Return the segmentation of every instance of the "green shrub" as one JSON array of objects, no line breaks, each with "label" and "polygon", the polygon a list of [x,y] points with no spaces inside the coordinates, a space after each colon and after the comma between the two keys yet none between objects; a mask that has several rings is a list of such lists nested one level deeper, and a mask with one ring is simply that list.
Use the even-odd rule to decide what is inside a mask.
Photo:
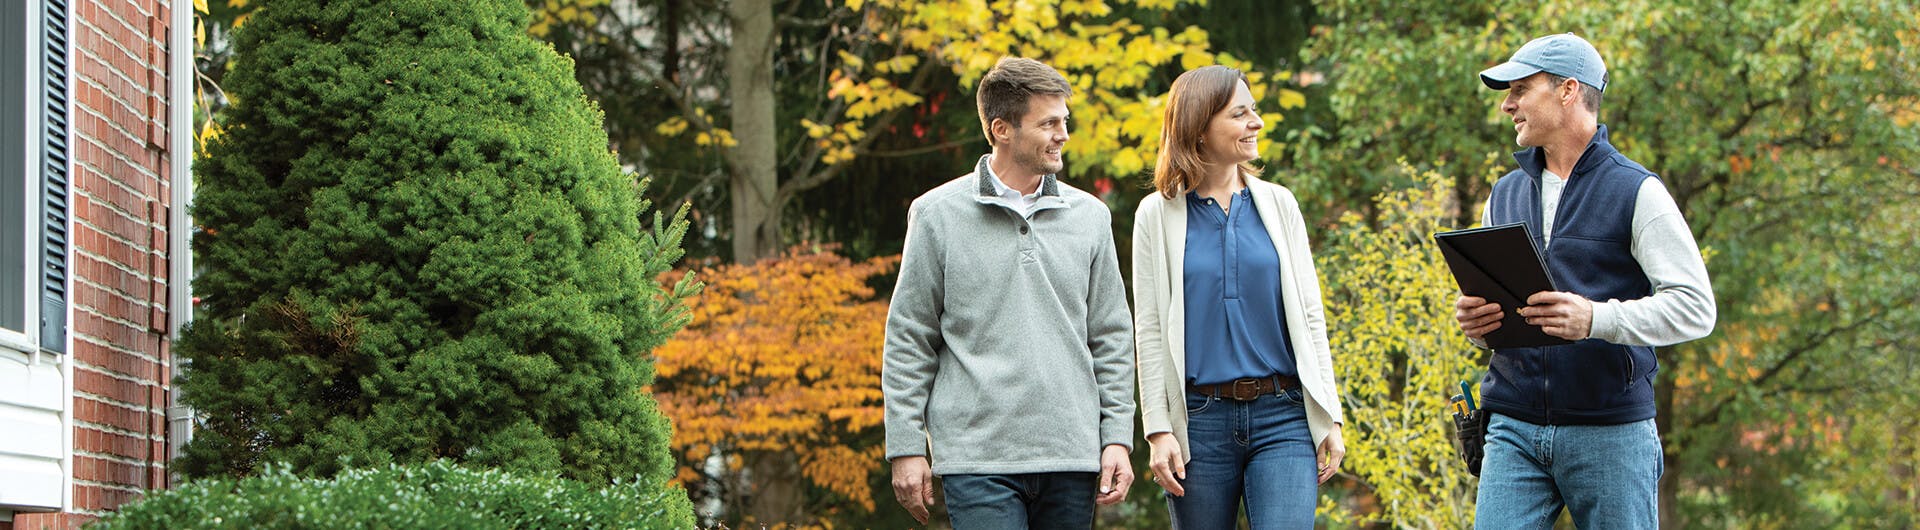
[{"label": "green shrub", "polygon": [[649,208],[640,198],[641,182],[621,170],[609,148],[600,113],[584,96],[569,61],[525,33],[530,14],[521,0],[278,0],[265,3],[236,35],[236,63],[227,78],[226,130],[195,163],[195,292],[203,301],[177,348],[192,364],[179,383],[184,399],[203,419],[177,468],[191,477],[245,477],[269,461],[285,463],[296,476],[327,476],[347,468],[446,460],[518,471],[547,472],[596,484],[631,478],[658,484],[670,478],[669,426],[646,389],[655,376],[649,352],[682,325],[690,280],[666,293],[655,281],[680,257],[684,217],[642,227]]},{"label": "green shrub", "polygon": [[302,478],[279,466],[271,466],[264,472],[242,480],[219,478],[198,480],[172,490],[160,491],[122,508],[88,528],[96,530],[168,528],[179,529],[346,529],[367,528],[444,529],[528,528],[551,529],[582,528],[685,529],[694,526],[691,505],[679,487],[623,483],[600,487],[556,477],[463,468],[444,460],[420,465],[347,470],[330,479]]}]

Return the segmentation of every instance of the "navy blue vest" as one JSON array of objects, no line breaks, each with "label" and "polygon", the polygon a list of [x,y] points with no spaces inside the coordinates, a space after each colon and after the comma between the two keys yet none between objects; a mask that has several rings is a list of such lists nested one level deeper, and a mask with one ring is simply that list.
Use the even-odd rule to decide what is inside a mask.
[{"label": "navy blue vest", "polygon": [[[1545,164],[1545,152],[1537,146],[1514,154],[1520,168],[1496,182],[1488,205],[1491,225],[1525,222],[1558,290],[1576,293],[1600,304],[1611,299],[1632,300],[1649,296],[1653,288],[1631,251],[1633,218],[1639,188],[1646,179],[1658,177],[1618,152],[1608,141],[1608,130],[1601,125],[1577,163],[1560,197],[1550,245],[1542,240],[1541,177]],[[1485,409],[1537,424],[1567,425],[1620,424],[1652,418],[1655,414],[1653,383],[1658,368],[1652,347],[1619,345],[1591,338],[1566,345],[1538,348],[1506,348],[1495,351],[1481,390]]]}]

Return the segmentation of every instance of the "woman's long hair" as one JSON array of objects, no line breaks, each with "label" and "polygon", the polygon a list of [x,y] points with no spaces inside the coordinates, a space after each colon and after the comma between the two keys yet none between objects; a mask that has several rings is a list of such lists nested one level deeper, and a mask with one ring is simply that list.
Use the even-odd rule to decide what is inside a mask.
[{"label": "woman's long hair", "polygon": [[[1180,191],[1193,189],[1202,177],[1201,171],[1205,162],[1200,143],[1214,115],[1231,103],[1238,83],[1247,82],[1244,72],[1227,66],[1211,65],[1185,72],[1174,81],[1169,94],[1161,134],[1161,142],[1154,173],[1153,186],[1166,198],[1171,199]],[[1258,176],[1260,171],[1249,163],[1240,163],[1239,168],[1244,177]]]}]

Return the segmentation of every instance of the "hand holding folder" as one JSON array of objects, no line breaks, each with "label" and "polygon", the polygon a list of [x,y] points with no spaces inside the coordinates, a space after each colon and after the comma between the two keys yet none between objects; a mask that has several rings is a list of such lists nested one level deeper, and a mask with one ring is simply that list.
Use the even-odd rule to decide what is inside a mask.
[{"label": "hand holding folder", "polygon": [[1437,233],[1434,237],[1463,294],[1482,298],[1499,305],[1505,314],[1499,328],[1484,336],[1488,348],[1534,347],[1567,344],[1572,341],[1549,335],[1538,326],[1528,324],[1518,311],[1532,294],[1544,291],[1557,291],[1523,223]]}]

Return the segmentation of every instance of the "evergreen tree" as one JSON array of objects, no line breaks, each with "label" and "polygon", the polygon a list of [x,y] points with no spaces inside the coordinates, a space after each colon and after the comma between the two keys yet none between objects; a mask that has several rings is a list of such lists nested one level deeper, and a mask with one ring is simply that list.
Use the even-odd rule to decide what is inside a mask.
[{"label": "evergreen tree", "polygon": [[643,228],[642,183],[623,173],[609,148],[600,111],[584,97],[568,60],[526,34],[530,12],[519,0],[280,0],[264,5],[236,35],[237,61],[225,82],[234,103],[227,111],[227,129],[197,162],[194,251],[201,269],[193,284],[203,303],[178,348],[192,363],[180,383],[184,400],[204,417],[179,467],[190,476],[248,475],[277,460],[302,475],[333,475],[343,468],[448,459],[475,465],[560,474],[594,484],[636,477],[654,484],[670,478],[669,426],[648,392],[654,377],[650,351],[686,322],[681,300],[694,290],[689,277],[668,291],[655,282],[682,254],[683,216]]}]

